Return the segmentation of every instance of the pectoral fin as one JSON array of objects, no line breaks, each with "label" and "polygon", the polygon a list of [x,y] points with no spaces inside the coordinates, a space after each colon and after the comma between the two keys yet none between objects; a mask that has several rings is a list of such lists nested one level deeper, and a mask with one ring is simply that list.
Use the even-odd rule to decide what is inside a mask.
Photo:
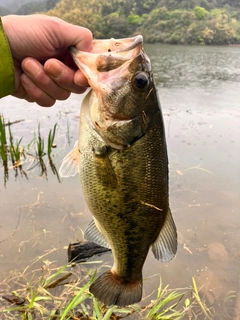
[{"label": "pectoral fin", "polygon": [[65,156],[59,170],[59,175],[62,177],[66,178],[71,176],[75,176],[79,171],[80,152],[78,148],[78,141],[76,141],[76,142],[73,149]]},{"label": "pectoral fin", "polygon": [[165,222],[156,240],[155,241],[152,245],[152,250],[155,257],[157,259],[163,262],[167,262],[171,260],[175,255],[177,251],[177,232],[176,227],[170,210],[169,208],[166,218]]},{"label": "pectoral fin", "polygon": [[89,241],[93,242],[104,247],[109,248],[111,249],[104,236],[99,230],[95,222],[97,221],[93,220],[92,220],[90,224],[88,226],[84,233],[84,238]]}]

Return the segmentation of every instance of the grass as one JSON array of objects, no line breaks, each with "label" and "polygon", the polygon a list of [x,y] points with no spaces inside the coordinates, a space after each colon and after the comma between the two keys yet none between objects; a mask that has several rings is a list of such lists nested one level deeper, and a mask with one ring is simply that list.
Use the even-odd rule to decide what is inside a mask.
[{"label": "grass", "polygon": [[20,145],[22,138],[18,140],[17,139],[14,145],[14,141],[13,136],[11,129],[10,124],[9,127],[9,140],[10,144],[9,145],[9,149],[11,160],[13,165],[20,165],[21,163],[20,159],[23,154],[24,156],[24,148],[21,148]]},{"label": "grass", "polygon": [[0,117],[0,155],[4,163],[5,162],[7,161],[7,153],[6,146],[7,142],[6,135],[6,130],[4,118],[1,114]]},{"label": "grass", "polygon": [[48,135],[48,146],[47,151],[48,157],[50,157],[52,150],[53,147],[55,147],[54,142],[56,132],[57,124],[56,122],[52,131],[52,129],[51,129]]},{"label": "grass", "polygon": [[207,308],[204,301],[202,301],[199,295],[199,293],[196,282],[194,278],[192,278],[193,286],[193,296],[196,301],[200,307],[201,310],[204,315],[206,320],[207,319],[209,320],[213,319],[213,313],[211,309]]},{"label": "grass", "polygon": [[[47,179],[47,169],[45,164],[43,158],[46,154],[48,155],[49,165],[54,175],[56,175],[58,180],[60,181],[58,174],[51,157],[52,149],[56,147],[54,143],[57,127],[57,122],[52,129],[50,129],[47,139],[47,150],[45,150],[45,146],[46,146],[44,138],[41,133],[40,123],[38,126],[37,134],[34,132],[34,136],[28,145],[24,147],[21,145],[23,138],[17,139],[15,138],[12,130],[11,129],[11,125],[19,122],[24,120],[22,120],[11,122],[6,123],[4,119],[3,115],[0,115],[0,158],[2,161],[4,172],[4,184],[5,186],[9,176],[9,169],[15,169],[15,177],[17,177],[18,173],[27,177],[27,173],[23,170],[22,165],[25,159],[30,157],[34,158],[37,162],[37,166],[39,166],[41,170],[40,176],[45,176]],[[5,129],[8,125],[8,130]],[[35,152],[30,151],[33,149]]]},{"label": "grass", "polygon": [[153,302],[151,306],[148,306],[148,309],[150,309],[147,313],[147,318],[150,319],[162,320],[166,319],[170,319],[174,317],[174,319],[182,319],[183,315],[183,311],[181,310],[179,311],[175,310],[175,309],[185,294],[174,290],[175,291],[169,293],[168,290],[168,286],[167,286],[163,288],[162,284],[162,280],[161,279],[160,284],[157,293],[157,299]]},{"label": "grass", "polygon": [[[31,152],[30,150],[26,150],[20,147],[22,141],[22,137],[18,140],[13,138],[13,134],[11,128],[11,123],[6,124],[3,115],[0,115],[0,156],[3,161],[8,161],[10,157],[13,163],[18,162],[22,156],[26,156],[26,152]],[[45,151],[45,143],[44,139],[41,134],[40,124],[39,122],[38,127],[37,136],[36,133],[31,141],[28,145],[28,149],[33,146],[36,148],[36,153],[37,157],[42,158],[46,153],[50,157],[53,148],[57,146],[54,144],[55,134],[56,136],[57,123],[55,123],[54,128],[49,130],[48,136],[47,151]],[[9,128],[7,136],[6,127],[8,125]],[[18,122],[13,122],[16,123]]]},{"label": "grass", "polygon": [[[192,285],[188,288],[171,290],[168,285],[164,287],[161,279],[155,298],[149,303],[143,306],[144,302],[123,308],[115,306],[107,307],[96,299],[89,291],[89,287],[96,277],[96,272],[91,269],[86,269],[83,264],[77,266],[81,271],[72,270],[72,266],[68,264],[57,268],[44,268],[48,273],[38,276],[34,271],[28,274],[34,274],[30,282],[27,281],[26,273],[15,275],[11,275],[11,279],[14,283],[14,287],[19,286],[9,294],[9,292],[4,293],[2,307],[0,306],[1,319],[17,319],[28,320],[33,319],[64,320],[68,319],[103,320],[119,320],[123,318],[140,319],[148,319],[161,320],[198,319],[201,314],[206,319],[212,319],[212,314],[200,297],[196,283],[194,279]],[[44,260],[48,267],[55,263]],[[6,289],[6,282],[1,286]],[[33,264],[37,262],[37,258]]]},{"label": "grass", "polygon": [[38,157],[41,158],[46,154],[44,151],[44,140],[41,136],[40,127],[40,122],[38,125],[38,131],[36,141],[36,152]]}]

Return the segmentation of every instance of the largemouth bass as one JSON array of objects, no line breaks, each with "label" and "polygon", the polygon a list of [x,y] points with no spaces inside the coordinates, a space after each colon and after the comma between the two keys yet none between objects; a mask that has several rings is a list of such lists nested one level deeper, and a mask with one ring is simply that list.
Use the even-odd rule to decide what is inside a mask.
[{"label": "largemouth bass", "polygon": [[71,51],[75,62],[87,78],[92,89],[85,97],[81,107],[79,139],[74,148],[64,159],[60,171],[61,176],[66,177],[79,173],[82,186],[86,201],[94,218],[84,233],[86,239],[111,248],[114,260],[113,268],[99,276],[90,287],[90,291],[94,296],[107,305],[126,306],[140,301],[142,297],[142,269],[150,247],[156,259],[166,262],[170,260],[175,256],[177,249],[177,231],[169,208],[168,185],[168,160],[163,119],[156,90],[150,60],[142,48],[143,39],[140,35],[132,38],[116,40],[95,40],[92,53],[81,52],[72,47]]}]

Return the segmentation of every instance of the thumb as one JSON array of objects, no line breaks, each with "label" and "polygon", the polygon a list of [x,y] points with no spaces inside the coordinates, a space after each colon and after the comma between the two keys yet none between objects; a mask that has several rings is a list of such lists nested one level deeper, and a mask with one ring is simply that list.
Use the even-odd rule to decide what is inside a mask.
[{"label": "thumb", "polygon": [[92,41],[93,39],[92,32],[88,29],[87,28],[71,24],[60,20],[61,28],[61,32],[57,31],[59,37],[60,34],[64,42],[64,46],[69,47],[69,46],[73,46],[77,48],[79,50],[86,51],[90,51],[92,48]]}]

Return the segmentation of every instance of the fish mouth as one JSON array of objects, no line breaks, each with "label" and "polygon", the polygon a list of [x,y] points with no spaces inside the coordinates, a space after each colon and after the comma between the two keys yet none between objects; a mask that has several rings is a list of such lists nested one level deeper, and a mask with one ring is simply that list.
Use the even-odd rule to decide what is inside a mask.
[{"label": "fish mouth", "polygon": [[93,90],[97,92],[101,89],[101,86],[111,86],[111,83],[114,83],[114,80],[119,81],[119,79],[126,79],[129,73],[128,68],[132,61],[140,55],[142,48],[143,38],[141,35],[130,38],[102,40],[93,40],[93,48],[91,52],[80,51],[73,47],[70,47],[70,52],[74,61],[78,67],[84,74]]},{"label": "fish mouth", "polygon": [[[87,97],[86,101],[89,111],[89,117],[95,130],[101,137],[105,143],[116,149],[122,149],[129,146],[134,139],[142,136],[146,125],[143,120],[142,110],[139,111],[138,104],[138,98],[140,90],[136,89],[133,84],[136,75],[140,72],[141,74],[145,73],[147,78],[151,76],[151,64],[149,59],[143,49],[143,37],[139,35],[135,37],[122,39],[98,40],[93,41],[93,48],[91,52],[78,51],[75,47],[71,47],[70,51],[76,64],[88,80],[88,82],[92,89],[91,93]],[[128,131],[134,132],[132,135]],[[136,104],[132,102],[136,100]]]},{"label": "fish mouth", "polygon": [[133,49],[138,45],[143,43],[143,38],[141,35],[137,35],[137,36],[129,38],[116,39],[112,38],[113,39],[99,40],[94,40],[93,43],[93,48],[92,52],[96,53],[109,52],[113,52],[111,51],[118,52],[123,52],[128,51]]}]

